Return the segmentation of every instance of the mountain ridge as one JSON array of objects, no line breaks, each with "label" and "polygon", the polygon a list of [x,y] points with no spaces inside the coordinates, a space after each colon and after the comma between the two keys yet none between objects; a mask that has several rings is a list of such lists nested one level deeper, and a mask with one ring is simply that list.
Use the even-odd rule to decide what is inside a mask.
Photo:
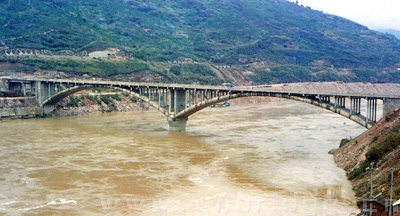
[{"label": "mountain ridge", "polygon": [[[400,64],[400,42],[394,36],[373,31],[361,25],[343,18],[327,14],[283,0],[223,0],[219,1],[181,0],[168,1],[154,0],[118,0],[111,2],[107,1],[81,0],[71,2],[64,0],[32,0],[28,2],[21,0],[0,1],[0,40],[3,47],[8,49],[27,48],[37,50],[85,52],[104,50],[110,47],[120,49],[125,55],[157,66],[150,69],[174,81],[183,75],[198,77],[215,77],[212,65],[251,66],[248,70],[255,74],[245,78],[256,83],[269,82],[330,81],[336,80],[382,82],[392,81],[399,77],[397,70]],[[157,63],[180,61],[182,59],[191,59],[197,64],[196,68],[177,65],[161,66]],[[228,72],[232,74],[245,69],[232,67]],[[58,65],[64,63],[55,62],[57,70],[69,71]],[[27,63],[43,69],[43,65],[30,62]],[[173,66],[177,66],[174,73],[170,71]],[[70,70],[79,72],[79,68],[75,67]],[[8,57],[1,61],[10,61]]]}]

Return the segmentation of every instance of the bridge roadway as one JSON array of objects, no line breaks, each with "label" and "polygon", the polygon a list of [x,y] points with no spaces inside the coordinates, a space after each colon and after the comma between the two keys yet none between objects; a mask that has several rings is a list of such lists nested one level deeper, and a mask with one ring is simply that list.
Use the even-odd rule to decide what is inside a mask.
[{"label": "bridge roadway", "polygon": [[[68,96],[81,90],[99,87],[117,89],[129,93],[138,98],[145,101],[166,115],[170,126],[170,130],[179,131],[184,131],[189,116],[200,110],[215,104],[241,97],[256,96],[278,97],[295,100],[315,105],[329,110],[346,117],[368,128],[372,126],[377,120],[378,100],[382,100],[384,114],[400,106],[400,86],[396,84],[329,83],[307,83],[254,86],[236,86],[231,88],[224,86],[215,86],[180,84],[108,81],[91,80],[51,79],[30,77],[2,77],[1,80],[4,87],[10,91],[19,91],[25,94],[34,94],[38,102],[43,108],[44,113],[49,113],[53,110],[56,103]],[[366,103],[366,116],[361,114],[362,101]],[[388,89],[386,92],[381,89]],[[321,85],[326,87],[317,87]]]}]

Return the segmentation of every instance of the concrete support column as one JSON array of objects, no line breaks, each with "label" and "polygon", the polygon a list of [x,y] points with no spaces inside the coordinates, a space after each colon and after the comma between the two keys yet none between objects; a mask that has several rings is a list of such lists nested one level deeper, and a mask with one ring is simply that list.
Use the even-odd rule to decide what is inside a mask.
[{"label": "concrete support column", "polygon": [[153,89],[147,88],[148,98],[149,102],[152,101],[153,94],[152,90]]},{"label": "concrete support column", "polygon": [[199,93],[196,88],[194,91],[194,98],[193,96],[194,100],[194,104],[197,104],[199,100]]},{"label": "concrete support column", "polygon": [[37,81],[36,83],[35,92],[36,98],[39,104],[43,104],[44,101],[55,95],[58,89],[58,86],[54,83],[43,82]]},{"label": "concrete support column", "polygon": [[350,112],[351,116],[353,114],[360,114],[361,112],[361,98],[350,98],[351,102]]},{"label": "concrete support column", "polygon": [[367,121],[370,122],[376,122],[377,110],[377,99],[367,99]]},{"label": "concrete support column", "polygon": [[174,92],[174,113],[176,114],[185,109],[186,107],[186,91],[182,89],[175,89]]},{"label": "concrete support column", "polygon": [[334,99],[335,99],[334,106],[335,112],[340,114],[341,110],[341,109],[345,108],[345,98],[340,96],[335,96]]},{"label": "concrete support column", "polygon": [[40,104],[44,101],[43,97],[42,86],[42,82],[38,81],[36,83],[36,89],[35,87],[36,91],[35,94],[37,102]]},{"label": "concrete support column", "polygon": [[23,82],[22,87],[23,95],[26,96],[27,95],[26,92],[26,84],[24,83]]},{"label": "concrete support column", "polygon": [[161,102],[162,98],[161,93],[162,90],[158,88],[157,87],[158,99],[158,105],[159,109],[161,106]]},{"label": "concrete support column", "polygon": [[345,97],[337,96],[335,96],[335,108],[344,108],[345,106]]},{"label": "concrete support column", "polygon": [[328,102],[329,104],[330,100],[330,96],[324,96],[323,99],[323,101]]},{"label": "concrete support column", "polygon": [[168,89],[164,89],[163,92],[163,99],[164,103],[163,101],[163,107],[167,106],[169,103],[168,98],[168,94],[169,90]]},{"label": "concrete support column", "polygon": [[50,86],[49,83],[45,83],[45,82],[38,81],[37,83],[36,81],[36,95],[37,101],[41,104],[47,99],[51,97],[51,95],[52,91]]},{"label": "concrete support column", "polygon": [[173,114],[175,105],[175,98],[174,89],[169,89],[169,109],[168,113],[171,114]]},{"label": "concrete support column", "polygon": [[319,101],[320,102],[330,102],[330,96],[326,96],[318,95]]},{"label": "concrete support column", "polygon": [[186,130],[186,126],[188,119],[187,117],[175,118],[174,116],[185,109],[186,109],[187,103],[187,91],[184,89],[179,89],[175,88],[173,89],[169,89],[169,105],[168,118],[167,118],[170,128],[171,131],[184,131]]},{"label": "concrete support column", "polygon": [[176,118],[168,117],[168,119],[169,127],[170,131],[186,131],[186,126],[188,119],[187,117],[183,118]]},{"label": "concrete support column", "polygon": [[55,83],[48,83],[48,97],[47,99],[51,97],[56,94],[56,88],[57,90],[56,85]]}]

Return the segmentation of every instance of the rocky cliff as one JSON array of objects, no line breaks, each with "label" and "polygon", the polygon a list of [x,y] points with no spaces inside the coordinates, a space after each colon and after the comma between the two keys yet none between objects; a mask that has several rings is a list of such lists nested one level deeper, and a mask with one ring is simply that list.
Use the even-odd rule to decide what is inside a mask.
[{"label": "rocky cliff", "polygon": [[372,174],[373,180],[374,196],[384,199],[388,199],[390,195],[390,187],[391,175],[390,168],[395,168],[394,177],[394,187],[393,199],[400,199],[400,124],[400,109],[386,115],[369,130],[354,139],[342,143],[340,148],[333,151],[334,159],[337,164],[347,172],[348,179],[352,181],[356,195],[359,197],[368,197],[370,189],[369,179],[371,174],[367,169],[373,161],[374,165],[374,169]]},{"label": "rocky cliff", "polygon": [[17,98],[10,97],[12,98],[0,98],[0,119],[3,118],[13,118],[34,117],[41,116],[43,112],[42,108],[39,106],[34,97],[25,97]]}]

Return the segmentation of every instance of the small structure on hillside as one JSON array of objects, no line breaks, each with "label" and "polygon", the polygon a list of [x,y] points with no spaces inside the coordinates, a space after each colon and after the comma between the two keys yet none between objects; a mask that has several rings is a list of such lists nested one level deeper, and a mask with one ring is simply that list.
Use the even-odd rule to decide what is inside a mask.
[{"label": "small structure on hillside", "polygon": [[398,201],[393,204],[393,216],[400,216],[400,198]]},{"label": "small structure on hillside", "polygon": [[231,67],[230,65],[220,65],[214,64],[213,66],[218,69],[227,69]]},{"label": "small structure on hillside", "polygon": [[118,52],[120,52],[120,50],[113,48],[108,48],[108,49],[101,51],[94,51],[88,54],[89,57],[93,59],[100,59],[117,58],[118,56]]},{"label": "small structure on hillside", "polygon": [[[388,212],[388,208],[385,204],[381,202],[376,199],[364,199],[357,202],[357,205],[360,210],[360,213],[356,216],[387,216]],[[369,213],[371,212],[372,214]]]}]

